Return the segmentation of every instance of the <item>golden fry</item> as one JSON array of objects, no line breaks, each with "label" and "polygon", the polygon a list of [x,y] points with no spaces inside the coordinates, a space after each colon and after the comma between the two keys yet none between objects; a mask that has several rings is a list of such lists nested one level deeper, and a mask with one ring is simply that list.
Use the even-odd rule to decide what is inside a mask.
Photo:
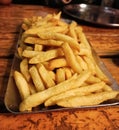
[{"label": "golden fry", "polygon": [[65,67],[63,66],[68,66],[67,62],[65,58],[59,58],[51,60],[50,60],[48,64],[48,69],[50,70],[54,70],[56,68]]},{"label": "golden fry", "polygon": [[14,76],[15,82],[20,94],[22,100],[23,100],[29,96],[30,96],[30,92],[29,87],[27,82],[21,73],[17,71],[14,71]]},{"label": "golden fry", "polygon": [[97,77],[98,77],[105,82],[109,84],[110,84],[110,82],[108,78],[99,67],[100,66],[96,65],[96,73]]},{"label": "golden fry", "polygon": [[67,62],[70,67],[75,71],[73,72],[80,73],[81,73],[82,69],[77,61],[75,56],[72,50],[68,44],[69,43],[64,43],[62,46],[63,51]]},{"label": "golden fry", "polygon": [[77,42],[77,35],[75,29],[75,28],[77,25],[78,24],[74,21],[70,23],[72,24],[69,25],[69,33],[71,37],[73,37]]},{"label": "golden fry", "polygon": [[49,88],[55,86],[55,82],[54,81],[50,76],[48,72],[44,66],[43,64],[39,64],[38,63],[37,68],[42,79],[44,83],[46,88]]},{"label": "golden fry", "polygon": [[38,36],[42,39],[52,39],[66,42],[73,48],[77,49],[78,51],[80,48],[80,47],[77,41],[71,37],[67,35],[59,33],[52,33],[54,32],[46,33],[48,32],[42,33],[43,32],[39,33],[38,32]]},{"label": "golden fry", "polygon": [[92,75],[85,81],[90,84],[97,83],[101,81],[101,79],[93,75]]},{"label": "golden fry", "polygon": [[43,45],[41,45],[35,44],[34,51],[42,51],[43,49]]},{"label": "golden fry", "polygon": [[67,67],[63,67],[63,68],[65,72],[65,78],[68,79],[71,77],[72,77],[72,72],[71,68]]},{"label": "golden fry", "polygon": [[43,51],[39,52],[39,54],[30,59],[29,62],[31,64],[35,64],[44,62],[52,59],[63,55],[63,51],[59,48],[60,49],[54,49],[46,51]]},{"label": "golden fry", "polygon": [[37,92],[37,91],[34,85],[30,82],[29,81],[28,86],[29,84],[30,94],[33,94]]},{"label": "golden fry", "polygon": [[35,37],[28,37],[23,41],[26,43],[33,44],[37,44],[51,46],[62,46],[60,45],[64,42],[62,41],[58,41],[50,39],[51,40],[48,39],[46,40]]},{"label": "golden fry", "polygon": [[30,74],[34,84],[37,91],[37,92],[41,91],[45,89],[45,85],[44,85],[42,80],[36,67],[37,66],[32,66],[29,70]]},{"label": "golden fry", "polygon": [[56,70],[56,82],[57,84],[61,82],[65,81],[65,72],[63,68],[60,68]]},{"label": "golden fry", "polygon": [[88,68],[87,64],[84,60],[83,57],[82,57],[78,55],[76,55],[76,59],[78,63],[79,63],[83,71],[84,70],[88,70]]},{"label": "golden fry", "polygon": [[55,81],[56,79],[56,75],[54,71],[48,71],[49,74],[51,78]]},{"label": "golden fry", "polygon": [[29,82],[31,77],[29,73],[28,63],[28,59],[25,58],[21,61],[20,66],[20,70],[23,75],[28,82]]},{"label": "golden fry", "polygon": [[96,68],[94,63],[92,62],[91,58],[87,57],[88,56],[83,56],[84,59],[87,64],[88,68],[92,73],[94,76],[96,73],[96,69],[94,68]]},{"label": "golden fry", "polygon": [[30,50],[24,50],[22,54],[23,57],[27,58],[31,58],[36,56],[40,54],[40,52],[36,51],[32,50],[34,51]]}]

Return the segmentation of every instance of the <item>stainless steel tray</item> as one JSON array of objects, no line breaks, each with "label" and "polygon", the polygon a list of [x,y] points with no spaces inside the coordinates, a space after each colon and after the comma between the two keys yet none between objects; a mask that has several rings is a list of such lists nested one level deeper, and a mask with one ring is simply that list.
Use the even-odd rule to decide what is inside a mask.
[{"label": "stainless steel tray", "polygon": [[100,25],[114,27],[119,27],[119,10],[117,9],[112,8],[108,7],[97,6],[93,5],[81,4],[72,4],[64,6],[63,10],[64,12],[65,13],[70,16],[79,20],[85,21],[90,23]]},{"label": "stainless steel tray", "polygon": [[[37,109],[36,109],[31,112],[19,112],[19,105],[21,101],[21,99],[17,88],[14,80],[13,75],[14,70],[19,70],[19,65],[21,60],[18,55],[16,50],[14,57],[12,65],[11,70],[9,77],[7,88],[4,101],[6,107],[9,112],[10,110],[10,112],[19,114],[22,113],[35,113],[40,112],[55,111],[70,110],[74,109],[87,108],[91,108],[104,106],[108,106],[115,105],[119,104],[119,100],[108,101],[98,105],[94,106],[86,106],[74,108],[63,108],[56,106],[51,107],[47,108],[46,108],[42,105]],[[119,90],[119,87],[117,83],[113,77],[112,76],[110,72],[109,72],[104,64],[97,55],[93,48],[92,49],[92,53],[96,62],[104,73],[106,74],[109,79],[111,83],[111,88],[114,90]],[[22,32],[20,32],[20,34],[17,46],[18,47]]]}]

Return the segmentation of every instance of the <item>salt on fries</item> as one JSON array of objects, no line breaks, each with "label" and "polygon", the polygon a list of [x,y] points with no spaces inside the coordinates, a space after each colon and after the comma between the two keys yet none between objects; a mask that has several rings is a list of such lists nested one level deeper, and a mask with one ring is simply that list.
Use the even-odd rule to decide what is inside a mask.
[{"label": "salt on fries", "polygon": [[101,103],[110,99],[116,98],[119,92],[114,90],[110,87],[109,80],[107,77],[99,67],[94,59],[90,45],[87,40],[83,31],[82,27],[80,26],[74,21],[68,24],[61,19],[61,12],[57,14],[49,14],[44,17],[40,17],[38,16],[24,19],[22,26],[23,31],[22,35],[21,42],[18,48],[18,54],[21,59],[20,67],[20,71],[14,70],[14,76],[15,82],[21,96],[21,102],[18,109],[22,112],[25,111],[32,111],[34,107],[39,107],[42,103],[46,107],[54,105],[65,107],[76,107],[92,105],[96,105]]}]

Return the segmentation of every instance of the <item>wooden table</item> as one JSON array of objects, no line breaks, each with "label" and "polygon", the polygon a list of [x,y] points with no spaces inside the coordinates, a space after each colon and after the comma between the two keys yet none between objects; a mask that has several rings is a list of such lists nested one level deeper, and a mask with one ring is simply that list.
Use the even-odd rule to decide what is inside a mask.
[{"label": "wooden table", "polygon": [[[16,129],[25,130],[80,130],[119,130],[119,107],[117,106],[111,106],[96,108],[77,109],[69,111],[57,112],[59,111],[53,112],[40,113],[28,114],[20,114],[16,115],[8,112],[5,109],[3,102],[5,92],[12,62],[19,33],[19,31],[20,25],[24,17],[30,17],[34,15],[44,15],[47,13],[53,13],[58,11],[58,10],[41,6],[29,5],[18,5],[10,4],[12,5],[4,6],[0,5],[0,129],[3,130],[18,130]],[[113,76],[117,81],[119,84],[119,29],[115,28],[106,28],[102,27],[90,26],[85,24],[81,24],[88,39],[89,39],[97,54],[101,56],[101,60],[104,62],[108,69],[112,74]]]}]

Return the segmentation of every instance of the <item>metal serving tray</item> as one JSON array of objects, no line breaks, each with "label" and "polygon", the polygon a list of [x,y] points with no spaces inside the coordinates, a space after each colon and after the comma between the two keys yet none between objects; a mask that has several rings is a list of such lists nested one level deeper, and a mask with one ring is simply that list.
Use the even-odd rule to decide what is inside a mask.
[{"label": "metal serving tray", "polygon": [[64,7],[63,9],[64,13],[65,13],[70,16],[79,20],[94,24],[99,25],[107,26],[112,27],[119,27],[119,10],[117,9],[112,8],[108,7],[97,6],[93,5],[83,4],[70,4],[65,6]]},{"label": "metal serving tray", "polygon": [[[113,101],[111,100],[95,106],[86,106],[74,108],[63,108],[56,106],[46,108],[42,105],[40,105],[38,109],[36,109],[31,112],[20,112],[19,109],[19,105],[21,101],[19,93],[14,80],[13,75],[14,70],[19,70],[19,67],[21,59],[19,57],[17,53],[17,52],[16,50],[14,57],[12,65],[11,70],[9,77],[7,88],[4,101],[6,107],[9,112],[10,110],[10,112],[18,114],[23,113],[35,113],[40,112],[53,111],[57,111],[68,110],[84,108],[91,108],[104,106],[108,106],[115,105],[119,104],[119,100],[113,100]],[[110,72],[109,72],[104,64],[97,55],[93,48],[92,49],[92,53],[94,57],[95,60],[103,72],[106,74],[110,81],[112,85],[111,86],[112,89],[115,90],[119,90],[119,87],[117,83],[113,77],[112,76]],[[21,38],[22,31],[21,30],[18,41],[17,46],[18,48],[18,46],[20,42],[19,42]]]}]

